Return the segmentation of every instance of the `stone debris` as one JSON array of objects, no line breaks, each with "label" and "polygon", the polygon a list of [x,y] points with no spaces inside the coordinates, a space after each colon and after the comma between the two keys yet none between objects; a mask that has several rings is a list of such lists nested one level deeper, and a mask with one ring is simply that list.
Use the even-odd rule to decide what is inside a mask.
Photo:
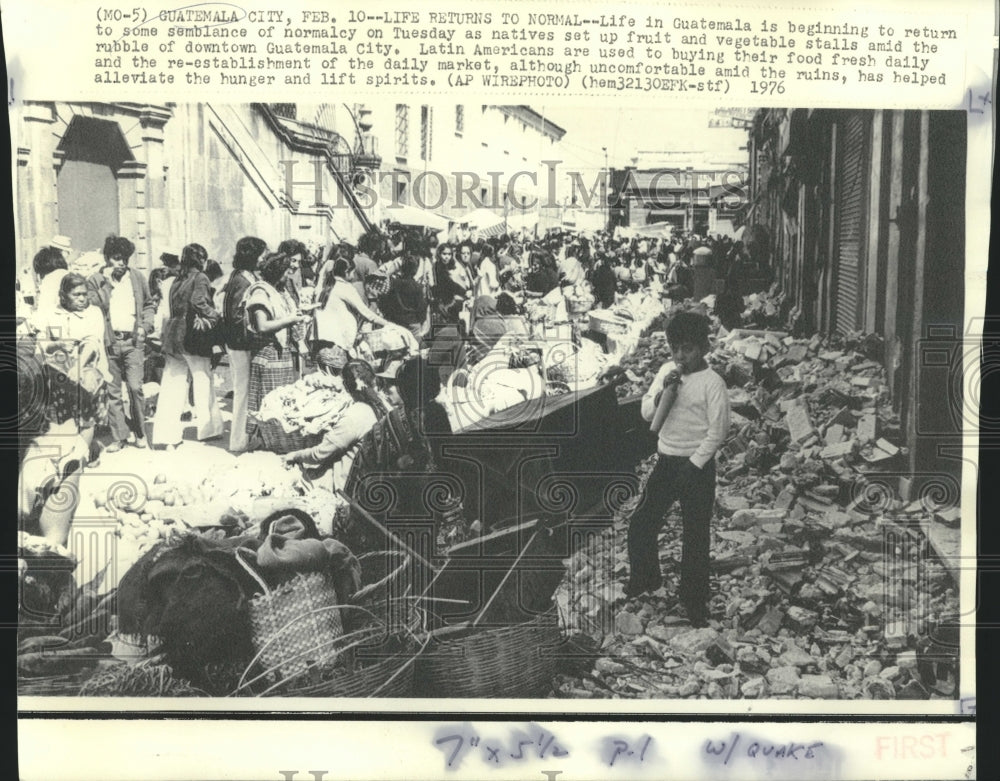
[{"label": "stone debris", "polygon": [[[712,595],[708,628],[692,629],[685,621],[676,596],[681,548],[679,506],[672,508],[659,540],[665,583],[660,591],[625,600],[627,522],[634,502],[622,509],[605,535],[570,559],[568,575],[557,595],[567,626],[597,638],[601,649],[590,665],[609,687],[588,696],[716,698],[796,697],[826,699],[954,698],[959,690],[956,647],[927,642],[935,627],[957,614],[957,589],[950,574],[929,548],[926,531],[929,522],[957,525],[961,509],[951,504],[904,503],[899,499],[902,433],[877,355],[878,340],[860,336],[800,339],[781,332],[744,329],[716,335],[708,363],[727,380],[733,412],[729,437],[720,454],[711,546]],[[643,337],[631,358],[628,395],[644,392],[664,358],[662,333]],[[581,680],[564,676],[557,680],[555,696],[573,697]],[[655,461],[650,456],[637,469],[643,479]],[[920,556],[920,584],[914,579],[913,556]],[[749,306],[760,315],[764,298]],[[887,534],[898,543],[886,548]]]}]

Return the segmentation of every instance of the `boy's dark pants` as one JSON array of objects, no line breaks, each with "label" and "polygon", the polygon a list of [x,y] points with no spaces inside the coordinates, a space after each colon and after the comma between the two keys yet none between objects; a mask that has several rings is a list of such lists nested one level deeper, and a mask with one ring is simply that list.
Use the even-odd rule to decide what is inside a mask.
[{"label": "boy's dark pants", "polygon": [[647,482],[643,498],[629,524],[628,545],[630,565],[630,584],[640,590],[656,590],[662,583],[657,536],[675,499],[680,500],[683,522],[681,576],[678,596],[688,612],[705,616],[709,594],[709,560],[710,522],[714,505],[716,475],[713,461],[700,470],[684,456],[666,456],[661,454]]}]

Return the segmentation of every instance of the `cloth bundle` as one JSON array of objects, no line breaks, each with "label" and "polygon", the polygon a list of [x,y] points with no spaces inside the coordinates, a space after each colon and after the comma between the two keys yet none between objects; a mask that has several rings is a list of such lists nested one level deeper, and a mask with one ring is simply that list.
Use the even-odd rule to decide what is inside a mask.
[{"label": "cloth bundle", "polygon": [[259,570],[266,579],[279,583],[301,573],[317,572],[329,575],[339,598],[346,601],[361,587],[361,567],[357,559],[343,543],[331,538],[318,539],[314,524],[311,529],[303,518],[296,514],[287,514],[273,519],[262,531],[266,535],[257,551],[256,563]]}]

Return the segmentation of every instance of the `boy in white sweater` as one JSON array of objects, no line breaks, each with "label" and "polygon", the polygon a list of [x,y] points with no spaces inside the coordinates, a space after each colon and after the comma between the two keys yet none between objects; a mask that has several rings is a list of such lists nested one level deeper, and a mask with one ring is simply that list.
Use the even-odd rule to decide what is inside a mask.
[{"label": "boy in white sweater", "polygon": [[662,584],[657,539],[667,513],[675,501],[680,499],[683,522],[683,545],[679,597],[693,626],[704,626],[708,618],[710,522],[715,500],[715,454],[728,435],[730,410],[725,381],[707,365],[705,357],[709,349],[709,321],[704,315],[681,311],[667,324],[666,335],[673,359],[662,366],[642,400],[641,413],[645,420],[661,423],[658,432],[658,460],[647,482],[644,495],[630,522],[628,542],[631,575],[625,592],[630,597],[658,589]]}]

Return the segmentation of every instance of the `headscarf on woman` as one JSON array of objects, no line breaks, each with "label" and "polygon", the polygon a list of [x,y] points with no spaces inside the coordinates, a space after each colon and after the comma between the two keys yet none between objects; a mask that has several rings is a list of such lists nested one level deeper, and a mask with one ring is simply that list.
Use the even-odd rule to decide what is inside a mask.
[{"label": "headscarf on woman", "polygon": [[483,359],[500,341],[508,331],[507,323],[497,310],[496,299],[491,296],[479,296],[474,303],[471,322],[472,342],[469,346],[469,365],[474,365]]}]

